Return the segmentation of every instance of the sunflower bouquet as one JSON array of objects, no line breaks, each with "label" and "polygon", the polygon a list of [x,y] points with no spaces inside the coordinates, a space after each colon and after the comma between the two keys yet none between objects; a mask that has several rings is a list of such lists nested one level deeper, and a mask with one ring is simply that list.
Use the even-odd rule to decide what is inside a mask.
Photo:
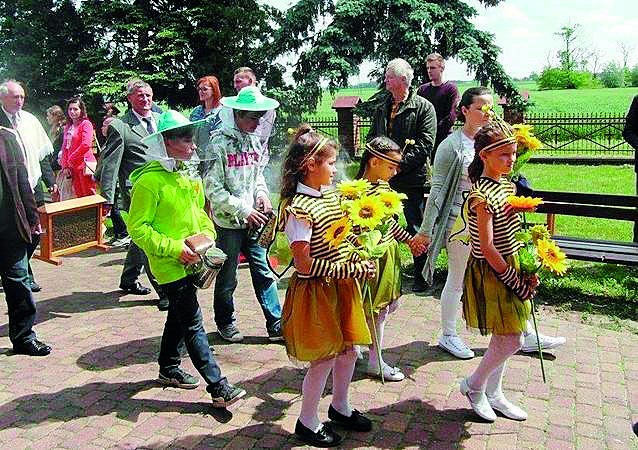
[{"label": "sunflower bouquet", "polygon": [[517,145],[517,157],[512,170],[508,178],[515,179],[520,176],[521,169],[529,160],[533,155],[534,152],[542,146],[542,142],[534,136],[531,125],[521,124],[510,125],[493,110],[493,106],[489,104],[485,104],[481,109],[485,113],[489,115],[491,121],[499,125],[506,135],[515,137]]},{"label": "sunflower bouquet", "polygon": [[[348,247],[348,258],[356,257],[365,261],[375,261],[381,258],[392,244],[391,240],[383,240],[384,235],[388,232],[389,220],[402,210],[402,201],[407,196],[390,190],[371,195],[367,193],[372,186],[369,181],[362,179],[339,182],[336,187],[340,197],[341,206],[345,214],[327,230],[324,238],[331,246],[336,248],[345,241]],[[368,305],[373,323],[373,336],[376,344],[378,344],[374,319],[372,300],[369,294],[370,290],[369,281],[365,280],[362,287],[364,300],[368,299]],[[378,353],[379,371],[383,382],[383,371],[381,367],[381,358],[379,345],[375,345]]]},{"label": "sunflower bouquet", "polygon": [[[538,276],[542,269],[561,277],[567,270],[566,256],[552,239],[550,233],[545,225],[537,225],[527,228],[525,213],[534,211],[538,205],[542,203],[542,199],[538,198],[511,196],[506,200],[513,211],[522,214],[525,228],[516,235],[516,239],[523,244],[518,253],[522,277],[529,277]],[[542,371],[543,381],[546,382],[546,378],[540,340],[537,339]],[[535,332],[538,337],[537,324],[535,314],[535,305],[532,297],[531,302],[531,309]]]}]

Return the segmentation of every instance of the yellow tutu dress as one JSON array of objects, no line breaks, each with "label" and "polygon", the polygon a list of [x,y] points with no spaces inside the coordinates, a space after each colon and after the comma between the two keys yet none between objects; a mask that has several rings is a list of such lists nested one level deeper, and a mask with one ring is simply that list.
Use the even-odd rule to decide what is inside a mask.
[{"label": "yellow tutu dress", "polygon": [[517,252],[522,244],[515,239],[515,234],[521,229],[520,220],[517,213],[508,208],[507,197],[516,193],[513,184],[504,178],[498,181],[482,176],[473,186],[465,202],[464,215],[467,219],[471,241],[471,252],[466,269],[464,281],[464,290],[462,298],[463,314],[468,328],[479,330],[482,335],[495,334],[517,334],[525,331],[531,311],[531,301],[522,300],[498,279],[494,271],[485,259],[481,251],[478,231],[477,216],[473,208],[484,203],[493,216],[493,241],[496,248],[509,265],[520,271],[520,266]]},{"label": "yellow tutu dress", "polygon": [[310,224],[312,228],[312,236],[310,242],[310,255],[318,265],[336,276],[322,276],[304,275],[294,272],[289,282],[282,313],[282,329],[288,355],[293,362],[308,362],[327,358],[339,354],[351,345],[370,345],[371,339],[363,309],[360,285],[353,277],[347,277],[354,264],[348,261],[346,243],[332,249],[325,240],[325,233],[331,224],[343,217],[337,194],[333,191],[324,191],[321,197],[315,197],[305,194],[297,193],[285,209],[280,220],[281,227],[285,226],[289,214]]}]

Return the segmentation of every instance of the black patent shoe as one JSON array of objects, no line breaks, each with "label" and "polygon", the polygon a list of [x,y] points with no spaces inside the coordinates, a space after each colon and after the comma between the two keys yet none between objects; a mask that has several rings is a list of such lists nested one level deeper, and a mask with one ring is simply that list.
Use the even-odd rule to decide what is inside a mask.
[{"label": "black patent shoe", "polygon": [[362,413],[355,409],[349,417],[340,413],[330,405],[328,412],[328,416],[331,421],[349,430],[361,432],[368,432],[372,430],[372,424],[371,420],[364,416]]},{"label": "black patent shoe", "polygon": [[120,289],[124,291],[128,294],[139,295],[147,295],[151,293],[151,289],[140,284],[142,283],[136,282],[130,285],[120,285]]},{"label": "black patent shoe", "polygon": [[31,340],[26,342],[18,345],[14,345],[13,350],[15,354],[23,354],[31,356],[46,356],[50,354],[52,350],[50,346],[36,339]]},{"label": "black patent shoe", "polygon": [[297,419],[295,430],[295,434],[300,440],[309,445],[314,447],[325,448],[338,446],[342,442],[343,437],[334,432],[330,426],[323,423],[320,428],[316,433],[305,426]]}]

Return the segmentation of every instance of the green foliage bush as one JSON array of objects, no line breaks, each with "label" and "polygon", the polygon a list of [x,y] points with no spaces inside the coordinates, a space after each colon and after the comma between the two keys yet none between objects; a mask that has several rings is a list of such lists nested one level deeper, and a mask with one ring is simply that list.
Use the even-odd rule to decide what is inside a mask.
[{"label": "green foliage bush", "polygon": [[638,65],[635,65],[629,74],[630,81],[630,85],[633,87],[638,87]]},{"label": "green foliage bush", "polygon": [[540,90],[571,89],[582,89],[598,87],[598,83],[590,72],[582,71],[569,71],[559,68],[545,68],[538,79],[537,83]]},{"label": "green foliage bush", "polygon": [[605,87],[610,88],[616,88],[623,87],[625,83],[625,72],[623,68],[618,66],[616,63],[609,63],[603,70],[599,76],[601,81]]}]

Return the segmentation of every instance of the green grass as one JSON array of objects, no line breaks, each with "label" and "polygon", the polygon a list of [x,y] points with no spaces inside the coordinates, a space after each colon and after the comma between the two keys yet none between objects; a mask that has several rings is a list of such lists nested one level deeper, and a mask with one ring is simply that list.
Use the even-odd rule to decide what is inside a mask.
[{"label": "green grass", "polygon": [[[573,90],[551,90],[541,91],[537,89],[535,82],[520,82],[516,84],[520,91],[528,91],[533,105],[528,112],[533,113],[553,114],[558,113],[568,113],[577,115],[597,113],[625,115],[634,95],[638,94],[638,88],[623,88],[609,89],[605,88]],[[336,117],[332,105],[334,98],[328,91],[324,91],[322,98],[314,114],[308,115],[308,120],[312,117]],[[335,94],[339,96],[356,95],[366,100],[375,92],[376,88],[346,88],[339,91]],[[478,85],[474,82],[461,82],[457,84],[461,93],[467,88]]]},{"label": "green grass", "polygon": [[[589,193],[602,193],[632,195],[636,195],[636,176],[632,166],[586,166],[539,164],[527,164],[523,171],[535,189],[544,190]],[[623,241],[631,241],[633,237],[633,223],[608,219],[587,218],[571,216],[556,216],[556,234],[568,236]],[[529,216],[532,222],[543,222],[545,215],[534,214]]]}]

